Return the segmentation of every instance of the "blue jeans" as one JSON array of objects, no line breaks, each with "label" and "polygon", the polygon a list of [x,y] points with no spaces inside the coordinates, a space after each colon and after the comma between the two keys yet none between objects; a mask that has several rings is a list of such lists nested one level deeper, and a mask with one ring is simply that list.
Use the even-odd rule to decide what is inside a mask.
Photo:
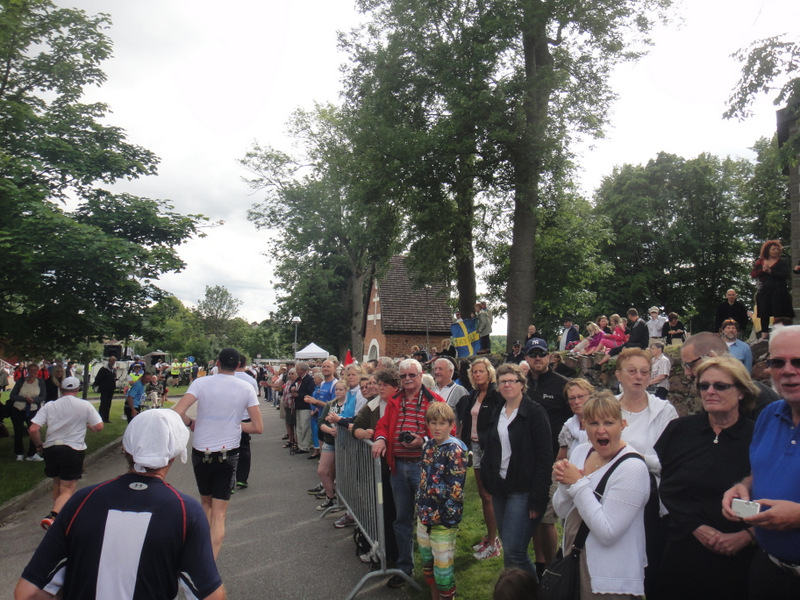
[{"label": "blue jeans", "polygon": [[528,548],[535,530],[541,518],[529,519],[529,493],[512,493],[510,494],[497,494],[492,496],[492,502],[498,529],[503,546],[504,567],[517,567],[533,575],[538,580],[535,568],[528,553]]},{"label": "blue jeans", "polygon": [[412,461],[396,460],[395,467],[395,473],[391,475],[390,481],[396,510],[396,516],[393,526],[397,543],[398,556],[397,563],[397,568],[409,574],[413,571],[414,564],[413,553],[413,529],[415,518],[416,494],[418,490],[421,476],[421,466],[419,461]]}]

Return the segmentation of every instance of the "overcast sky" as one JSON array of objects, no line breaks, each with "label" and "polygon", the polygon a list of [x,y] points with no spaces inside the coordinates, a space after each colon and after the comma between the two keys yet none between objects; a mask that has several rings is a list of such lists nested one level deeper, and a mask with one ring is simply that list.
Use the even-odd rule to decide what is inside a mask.
[{"label": "overcast sky", "polygon": [[[339,88],[339,67],[345,58],[336,48],[337,30],[346,30],[359,21],[352,0],[259,1],[157,0],[59,0],[58,4],[111,14],[114,57],[103,65],[109,81],[89,94],[90,99],[108,103],[113,112],[108,122],[126,130],[130,141],[151,150],[161,158],[158,176],[120,184],[117,189],[152,198],[169,199],[180,212],[202,213],[225,224],[207,231],[208,236],[188,243],[180,251],[188,267],[181,273],[162,277],[160,285],[190,306],[203,297],[205,285],[223,285],[244,303],[239,315],[250,321],[261,321],[275,308],[267,233],[257,231],[246,219],[246,210],[260,198],[251,194],[241,178],[246,174],[237,163],[254,141],[291,151],[285,125],[294,108],[310,108],[314,101],[337,101]],[[634,65],[625,65],[616,72],[613,82],[619,96],[607,137],[582,153],[582,187],[590,194],[615,165],[646,162],[662,150],[690,158],[702,152],[752,158],[749,147],[761,136],[771,136],[775,129],[775,108],[766,97],[756,104],[756,116],[742,123],[722,120],[723,107],[740,73],[729,54],[754,40],[786,32],[796,35],[800,26],[800,3],[796,0],[686,0],[677,10],[683,22],[658,31],[649,56]],[[494,333],[505,334],[505,324],[498,322]]]}]

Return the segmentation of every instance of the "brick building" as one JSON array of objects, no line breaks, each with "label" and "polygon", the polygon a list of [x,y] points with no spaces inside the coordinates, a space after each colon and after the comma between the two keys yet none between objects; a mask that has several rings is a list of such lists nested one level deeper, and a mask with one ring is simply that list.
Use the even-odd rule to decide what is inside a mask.
[{"label": "brick building", "polygon": [[404,256],[394,256],[386,275],[381,281],[373,280],[364,325],[364,360],[371,360],[383,356],[397,357],[410,354],[412,344],[425,348],[429,339],[430,347],[441,348],[442,339],[450,337],[450,328],[453,318],[453,313],[446,300],[446,295],[442,288],[426,288],[414,289],[406,269]]}]

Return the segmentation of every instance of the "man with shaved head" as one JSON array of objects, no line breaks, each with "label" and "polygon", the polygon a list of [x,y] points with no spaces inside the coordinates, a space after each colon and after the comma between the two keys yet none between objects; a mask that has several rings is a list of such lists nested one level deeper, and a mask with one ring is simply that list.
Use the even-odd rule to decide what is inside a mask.
[{"label": "man with shaved head", "polygon": [[731,288],[726,291],[726,299],[718,307],[716,311],[714,326],[714,331],[718,332],[722,327],[723,322],[729,319],[733,319],[737,322],[739,331],[743,336],[746,331],[747,323],[749,318],[747,309],[743,303],[737,299],[737,292]]}]

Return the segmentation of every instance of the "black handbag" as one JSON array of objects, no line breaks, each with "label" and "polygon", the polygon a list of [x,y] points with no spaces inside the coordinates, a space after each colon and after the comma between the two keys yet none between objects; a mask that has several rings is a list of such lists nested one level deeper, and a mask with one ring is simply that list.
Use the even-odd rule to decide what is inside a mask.
[{"label": "black handbag", "polygon": [[[539,587],[539,600],[579,600],[580,592],[580,555],[584,546],[590,530],[586,523],[582,522],[576,535],[571,550],[567,556],[557,557],[546,569],[541,579]],[[594,492],[598,497],[602,496],[610,476],[620,463],[629,458],[637,458],[644,460],[641,455],[634,453],[627,453],[614,462],[601,479]]]}]

